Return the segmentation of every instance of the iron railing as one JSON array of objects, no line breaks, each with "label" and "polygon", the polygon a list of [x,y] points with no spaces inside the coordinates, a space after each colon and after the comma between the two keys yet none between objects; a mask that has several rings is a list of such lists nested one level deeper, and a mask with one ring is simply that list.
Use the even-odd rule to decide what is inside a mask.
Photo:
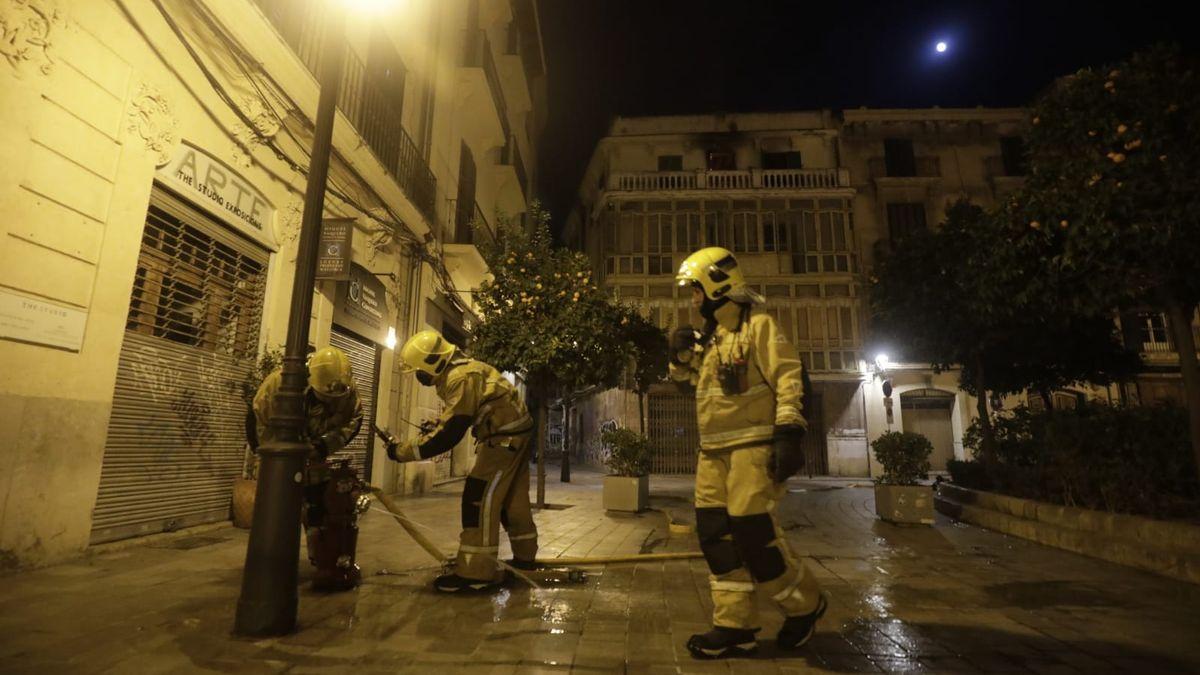
[{"label": "iron railing", "polygon": [[501,151],[501,164],[511,166],[515,169],[520,186],[524,197],[528,199],[528,179],[517,141],[516,136],[510,136],[508,141]]},{"label": "iron railing", "polygon": [[506,139],[511,136],[506,104],[501,84],[490,43],[484,29],[468,30],[465,40],[462,66],[470,68],[482,68]]},{"label": "iron railing", "polygon": [[[361,59],[347,46],[348,51],[339,88],[338,107],[357,130],[372,152],[422,214],[431,222],[436,222],[436,180],[418,147],[402,126],[399,106],[395,96],[368,69]],[[260,8],[304,64],[314,75],[319,72],[327,2],[323,0],[255,0]]]}]

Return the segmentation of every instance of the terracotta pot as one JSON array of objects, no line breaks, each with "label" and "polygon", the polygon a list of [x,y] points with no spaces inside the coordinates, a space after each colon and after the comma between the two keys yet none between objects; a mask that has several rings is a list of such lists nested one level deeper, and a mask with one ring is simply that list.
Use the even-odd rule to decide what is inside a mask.
[{"label": "terracotta pot", "polygon": [[907,524],[921,524],[932,525],[934,521],[934,491],[928,486],[875,484],[876,514],[883,520],[894,523]]}]

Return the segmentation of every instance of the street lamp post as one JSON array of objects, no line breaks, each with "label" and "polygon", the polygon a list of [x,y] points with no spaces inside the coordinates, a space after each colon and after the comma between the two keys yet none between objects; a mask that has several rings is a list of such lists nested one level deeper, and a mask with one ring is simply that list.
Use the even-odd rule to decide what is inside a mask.
[{"label": "street lamp post", "polygon": [[306,422],[305,391],[307,384],[306,356],[319,237],[332,143],[332,134],[340,76],[345,54],[342,11],[333,8],[323,39],[318,80],[320,91],[294,279],[281,386],[276,396],[273,416],[269,422],[273,439],[259,448],[261,458],[252,523],[234,629],[237,634],[251,636],[283,635],[292,631],[296,624],[298,599],[298,572],[302,494],[306,457],[310,448],[304,437]]}]

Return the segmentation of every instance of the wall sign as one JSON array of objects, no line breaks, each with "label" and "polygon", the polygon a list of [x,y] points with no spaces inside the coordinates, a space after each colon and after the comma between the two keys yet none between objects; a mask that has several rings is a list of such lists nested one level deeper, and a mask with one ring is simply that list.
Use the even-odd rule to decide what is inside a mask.
[{"label": "wall sign", "polygon": [[368,339],[380,344],[385,344],[388,326],[386,304],[386,289],[383,283],[368,270],[358,264],[351,264],[349,279],[337,283],[334,307],[333,322],[353,331]]},{"label": "wall sign", "polygon": [[354,228],[354,218],[330,218],[322,220],[316,267],[316,278],[330,280],[349,280],[351,276],[352,239]]},{"label": "wall sign", "polygon": [[173,188],[188,199],[247,236],[272,250],[278,248],[270,231],[277,210],[246,178],[224,163],[185,141],[179,145],[170,161],[156,171],[156,179]]},{"label": "wall sign", "polygon": [[76,351],[81,350],[88,312],[79,309],[0,290],[0,337]]}]

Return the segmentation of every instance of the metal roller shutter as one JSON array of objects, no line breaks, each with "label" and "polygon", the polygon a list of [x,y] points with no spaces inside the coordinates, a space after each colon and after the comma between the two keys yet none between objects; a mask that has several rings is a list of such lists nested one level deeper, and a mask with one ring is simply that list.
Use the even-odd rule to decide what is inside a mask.
[{"label": "metal roller shutter", "polygon": [[244,422],[247,406],[242,396],[243,384],[253,370],[257,348],[268,253],[213,222],[171,194],[156,187],[147,216],[121,352],[91,536],[92,544],[228,519],[232,482],[240,475],[244,456]]},{"label": "metal roller shutter", "polygon": [[665,474],[690,474],[696,471],[699,439],[696,403],[694,395],[659,392],[647,394],[647,435],[651,451],[651,472]]},{"label": "metal roller shutter", "polygon": [[352,465],[364,480],[370,480],[370,466],[374,443],[374,435],[371,424],[374,419],[374,398],[378,383],[379,355],[377,345],[351,334],[335,325],[331,333],[330,344],[342,350],[348,355],[363,408],[363,424],[358,433],[344,449],[334,457],[350,458]]}]

